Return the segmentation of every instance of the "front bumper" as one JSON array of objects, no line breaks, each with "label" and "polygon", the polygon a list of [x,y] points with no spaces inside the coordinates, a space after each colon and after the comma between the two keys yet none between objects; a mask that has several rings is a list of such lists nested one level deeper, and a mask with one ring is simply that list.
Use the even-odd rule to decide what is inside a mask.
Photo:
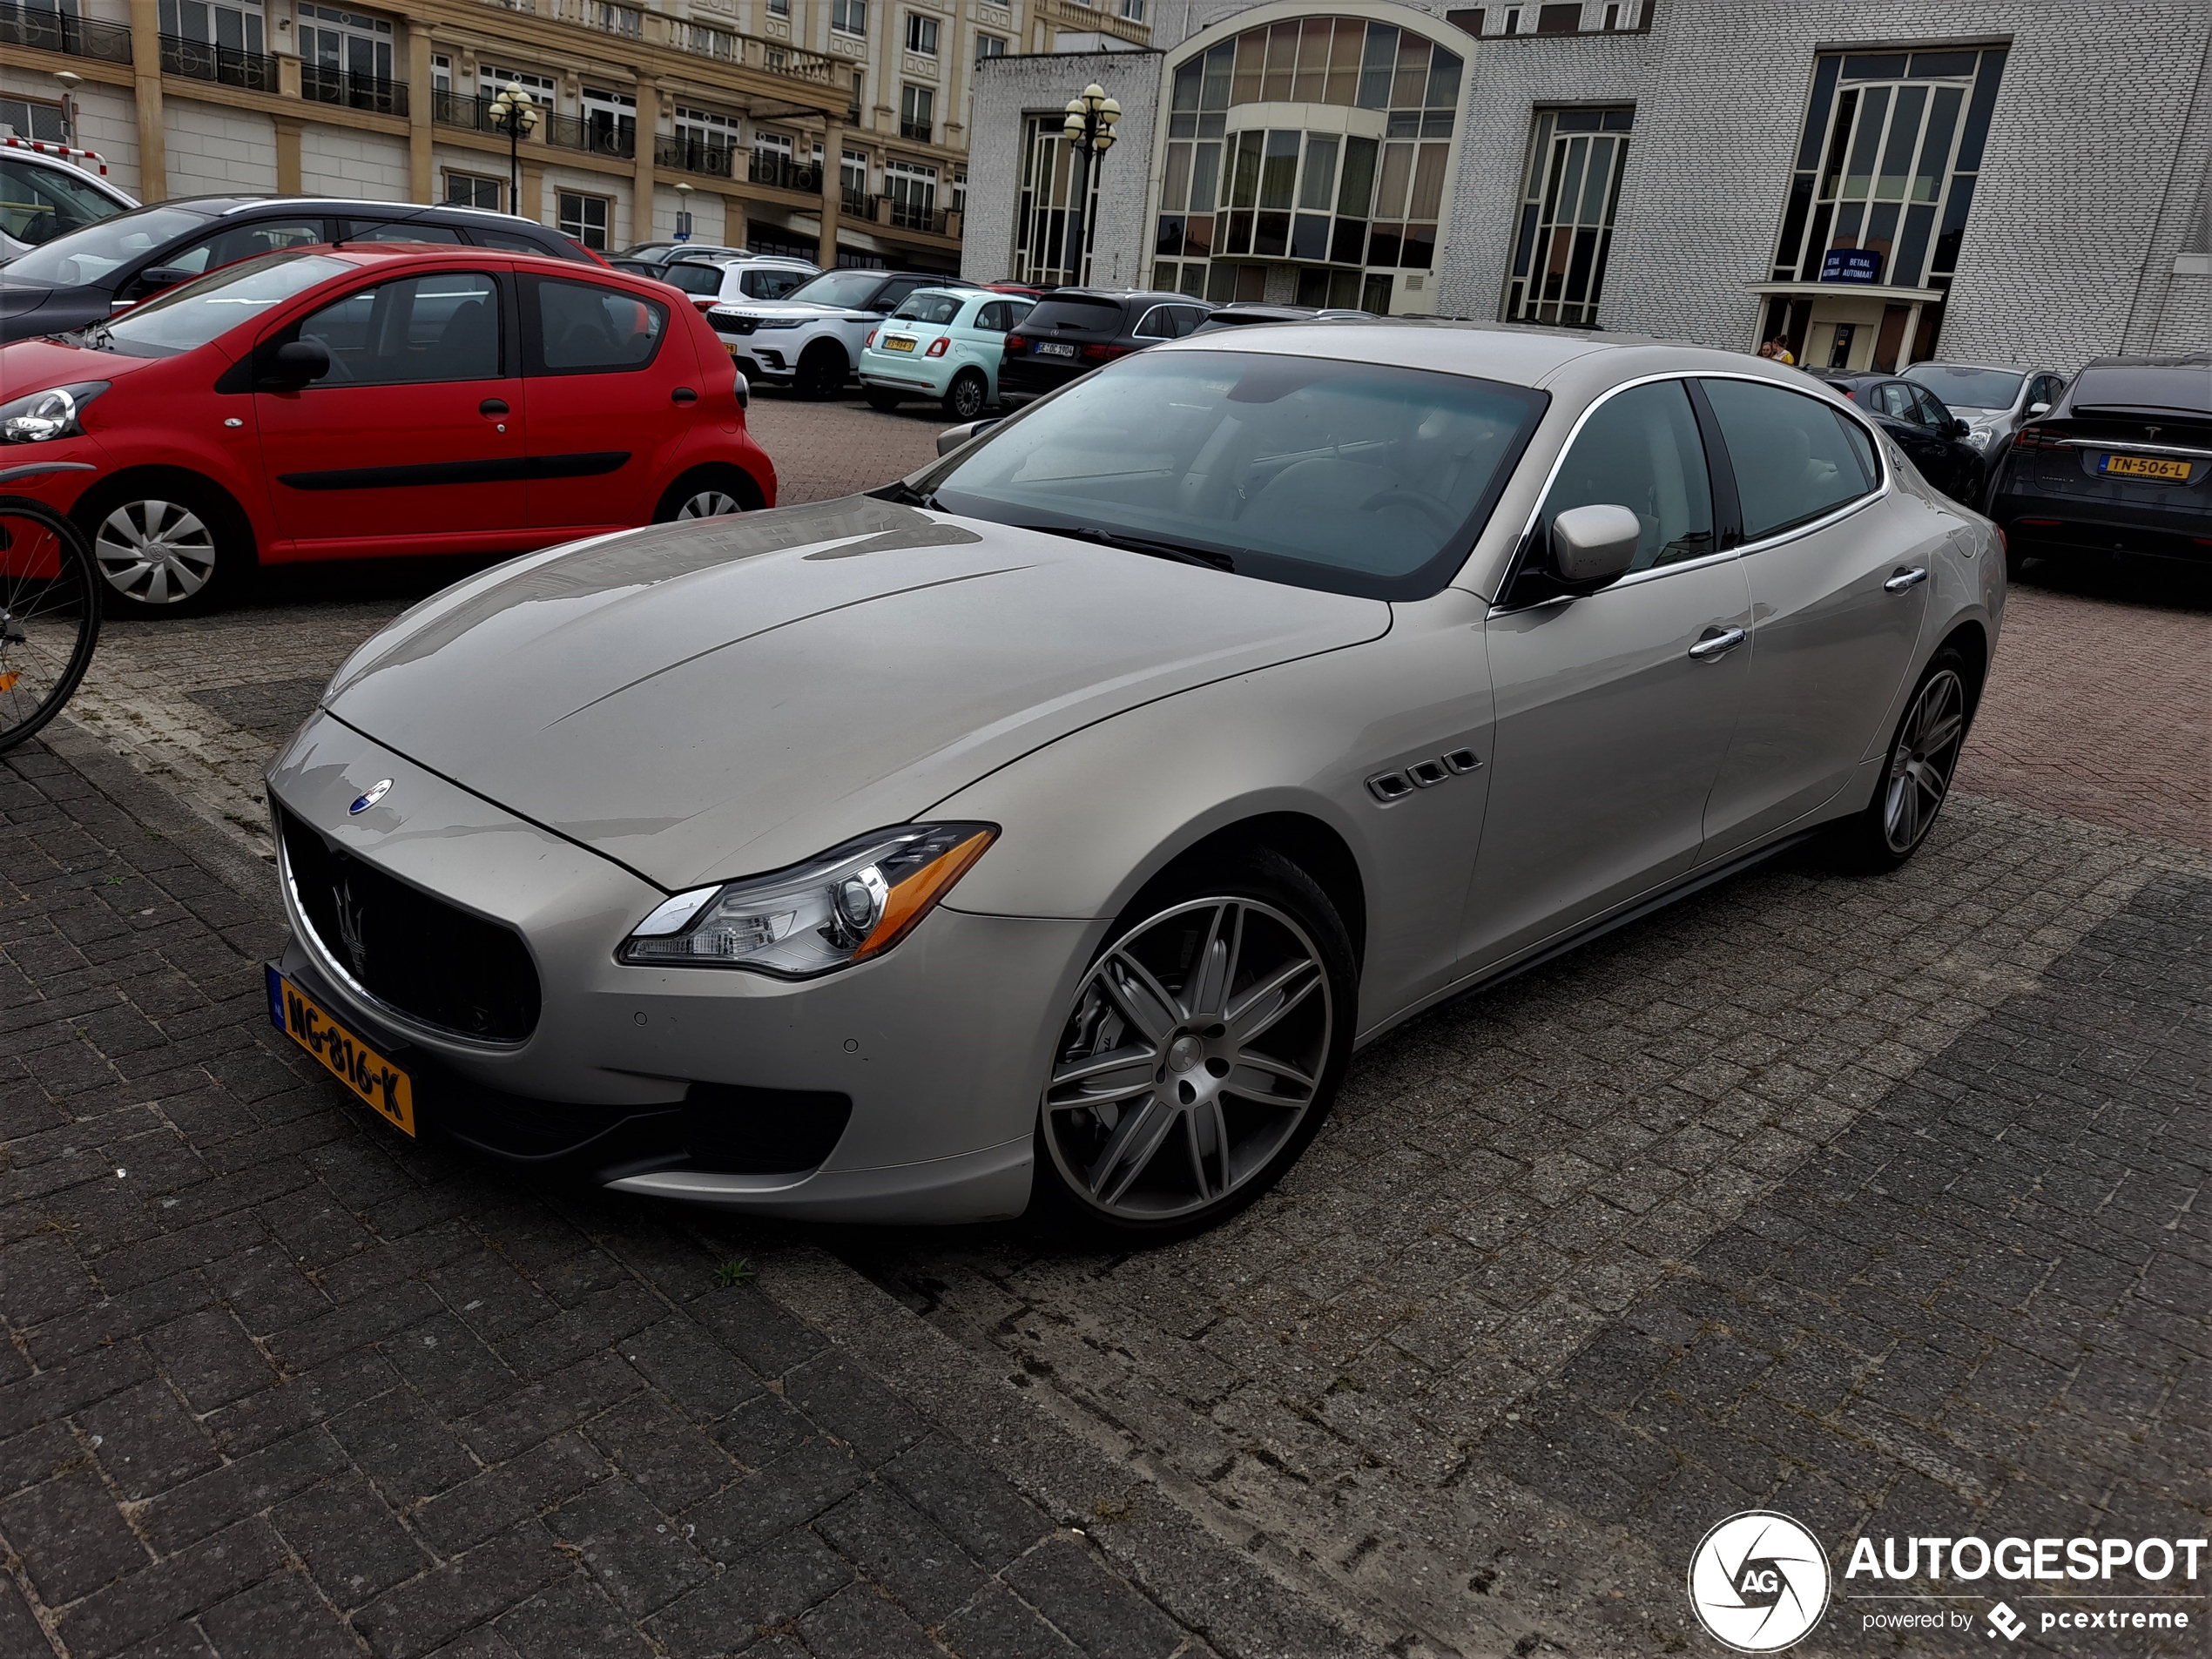
[{"label": "front bumper", "polygon": [[[513,928],[525,942],[541,983],[541,1014],[520,1042],[487,1043],[429,1027],[367,991],[310,922],[281,863],[292,938],[282,971],[386,1057],[418,1077],[418,1124],[508,1162],[580,1175],[610,1186],[786,1216],[875,1222],[951,1222],[1010,1217],[1027,1204],[1036,1101],[1058,1021],[1104,924],[976,915],[939,907],[901,945],[876,961],[806,982],[711,968],[637,968],[614,959],[620,940],[666,894],[625,868],[500,810],[323,715],[309,722],[270,768],[271,797],[328,845],[455,907]],[[849,1100],[849,1116],[820,1162],[799,1169],[768,1169],[720,1149],[748,1144],[749,1115],[778,1113],[799,1096]],[[347,806],[381,778],[395,780],[381,801],[357,816]]]}]

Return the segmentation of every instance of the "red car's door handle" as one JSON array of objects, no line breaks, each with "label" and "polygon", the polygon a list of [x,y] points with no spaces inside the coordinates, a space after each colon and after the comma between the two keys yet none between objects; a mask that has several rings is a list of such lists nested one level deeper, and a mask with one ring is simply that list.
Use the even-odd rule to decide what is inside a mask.
[{"label": "red car's door handle", "polygon": [[680,405],[688,405],[697,401],[698,395],[695,389],[686,387],[678,387],[671,391],[671,401]]},{"label": "red car's door handle", "polygon": [[483,400],[479,406],[479,413],[485,415],[502,415],[509,413],[509,407],[504,400],[495,397]]}]

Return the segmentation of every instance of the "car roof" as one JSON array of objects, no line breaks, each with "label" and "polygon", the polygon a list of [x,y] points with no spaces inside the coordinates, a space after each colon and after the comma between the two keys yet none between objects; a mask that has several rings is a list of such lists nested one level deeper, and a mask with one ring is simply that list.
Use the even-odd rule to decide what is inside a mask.
[{"label": "car roof", "polygon": [[219,217],[260,208],[314,210],[359,217],[382,213],[401,219],[436,217],[511,228],[523,227],[555,238],[559,233],[521,216],[458,204],[397,202],[362,199],[270,195],[204,195],[172,198],[152,206],[194,209]]},{"label": "car roof", "polygon": [[1194,296],[1169,291],[1130,289],[1116,290],[1096,287],[1062,287],[1051,291],[1046,297],[1054,299],[1069,298],[1107,300],[1121,303],[1150,303],[1182,302],[1212,310],[1210,302]]},{"label": "car roof", "polygon": [[1957,360],[1921,360],[1899,371],[1900,375],[1909,377],[1912,368],[1924,368],[1964,369],[2023,374],[2057,374],[2056,370],[2019,364],[1998,364],[1966,361]]}]

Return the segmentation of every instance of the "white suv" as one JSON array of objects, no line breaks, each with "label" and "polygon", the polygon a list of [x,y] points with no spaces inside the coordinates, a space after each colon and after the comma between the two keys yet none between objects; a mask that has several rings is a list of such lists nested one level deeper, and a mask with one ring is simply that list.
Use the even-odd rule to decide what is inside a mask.
[{"label": "white suv", "polygon": [[705,314],[750,382],[792,387],[804,396],[833,396],[850,381],[869,333],[915,290],[922,287],[970,288],[978,285],[941,273],[843,269],[821,273],[779,300],[714,304]]},{"label": "white suv", "polygon": [[107,164],[95,152],[49,141],[9,136],[0,137],[0,258],[10,259],[60,236],[138,206],[137,200],[104,178]]},{"label": "white suv", "polygon": [[651,273],[691,296],[694,305],[705,312],[715,304],[780,300],[819,273],[819,267],[809,261],[779,255],[683,257],[666,260]]}]

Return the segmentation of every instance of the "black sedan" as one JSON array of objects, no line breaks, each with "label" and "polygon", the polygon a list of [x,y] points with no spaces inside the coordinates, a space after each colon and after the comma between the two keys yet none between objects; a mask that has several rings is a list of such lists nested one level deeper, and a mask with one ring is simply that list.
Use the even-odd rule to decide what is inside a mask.
[{"label": "black sedan", "polygon": [[2091,362],[2077,375],[2048,414],[2020,428],[1995,483],[1990,511],[2008,536],[2008,561],[2015,570],[2026,558],[2119,553],[2212,564],[2212,354],[2158,359],[2109,359]]},{"label": "black sedan", "polygon": [[1215,309],[1204,301],[1175,293],[1061,288],[1043,298],[1006,340],[998,382],[1001,394],[1036,395],[1053,390],[1108,361],[1195,331]]},{"label": "black sedan", "polygon": [[1979,453],[1966,441],[1972,428],[1925,387],[1903,377],[1872,373],[1811,371],[1869,413],[1897,442],[1931,484],[1962,504],[1979,511],[1986,493],[1986,470]]},{"label": "black sedan", "polygon": [[51,240],[0,266],[0,342],[74,330],[222,265],[291,246],[327,242],[401,241],[470,245],[583,261],[592,257],[556,230],[505,214],[458,206],[297,198],[202,197],[177,199],[116,215]]}]

